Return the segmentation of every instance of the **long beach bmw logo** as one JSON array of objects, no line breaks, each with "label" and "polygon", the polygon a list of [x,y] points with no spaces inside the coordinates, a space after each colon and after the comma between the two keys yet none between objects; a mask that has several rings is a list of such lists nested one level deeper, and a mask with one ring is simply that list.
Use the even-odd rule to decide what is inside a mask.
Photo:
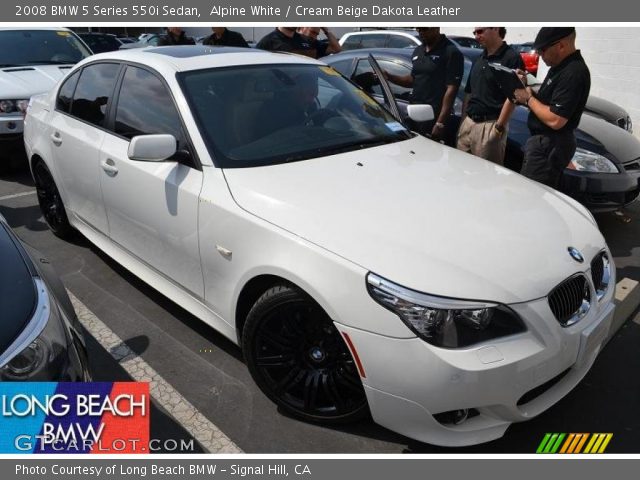
[{"label": "long beach bmw logo", "polygon": [[579,250],[578,250],[574,247],[568,247],[568,251],[570,255],[573,259],[579,263],[583,263],[584,262],[584,258],[580,252]]}]

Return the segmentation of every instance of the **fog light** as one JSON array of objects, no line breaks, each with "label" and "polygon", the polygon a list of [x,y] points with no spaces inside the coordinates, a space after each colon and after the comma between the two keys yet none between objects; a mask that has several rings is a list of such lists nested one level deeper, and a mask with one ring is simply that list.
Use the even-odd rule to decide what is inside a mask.
[{"label": "fog light", "polygon": [[441,413],[432,416],[440,423],[444,425],[460,425],[468,419],[469,415],[469,409],[460,409]]}]

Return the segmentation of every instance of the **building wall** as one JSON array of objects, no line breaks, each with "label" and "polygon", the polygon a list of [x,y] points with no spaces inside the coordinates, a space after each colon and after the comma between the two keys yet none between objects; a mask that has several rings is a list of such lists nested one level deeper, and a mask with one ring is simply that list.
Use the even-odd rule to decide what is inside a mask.
[{"label": "building wall", "polygon": [[[581,51],[590,69],[592,80],[591,94],[604,98],[624,107],[629,112],[634,124],[634,134],[640,138],[640,27],[577,27],[577,46]],[[510,43],[533,41],[538,30],[538,27],[507,27],[507,35],[506,40]],[[473,27],[442,27],[443,33],[472,36]],[[541,74],[546,73],[546,68],[541,68]]]}]

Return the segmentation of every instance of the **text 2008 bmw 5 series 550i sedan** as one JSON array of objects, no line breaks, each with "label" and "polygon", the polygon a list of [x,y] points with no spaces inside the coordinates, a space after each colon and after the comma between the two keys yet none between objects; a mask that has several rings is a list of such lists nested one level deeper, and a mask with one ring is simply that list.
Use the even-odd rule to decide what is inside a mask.
[{"label": "text 2008 bmw 5 series 550i sedan", "polygon": [[[64,238],[75,228],[120,264],[240,345],[252,376],[265,394],[283,409],[306,420],[328,422],[356,420],[370,412],[376,422],[412,438],[439,445],[467,445],[499,438],[511,423],[527,420],[553,405],[579,383],[595,361],[612,322],[615,269],[607,246],[590,213],[575,201],[511,171],[422,138],[408,130],[396,116],[324,63],[292,55],[248,50],[184,46],[100,54],[80,63],[49,94],[33,98],[26,117],[25,142],[42,209],[53,232]],[[408,110],[414,121],[434,118],[430,106],[416,105]]]}]

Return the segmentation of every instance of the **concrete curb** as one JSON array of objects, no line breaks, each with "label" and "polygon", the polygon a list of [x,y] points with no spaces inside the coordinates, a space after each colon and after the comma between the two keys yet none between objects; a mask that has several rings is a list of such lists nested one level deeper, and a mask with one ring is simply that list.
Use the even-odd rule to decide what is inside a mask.
[{"label": "concrete curb", "polygon": [[617,284],[614,298],[616,305],[616,309],[613,321],[606,341],[607,343],[640,306],[640,282],[627,278],[622,278]]}]

